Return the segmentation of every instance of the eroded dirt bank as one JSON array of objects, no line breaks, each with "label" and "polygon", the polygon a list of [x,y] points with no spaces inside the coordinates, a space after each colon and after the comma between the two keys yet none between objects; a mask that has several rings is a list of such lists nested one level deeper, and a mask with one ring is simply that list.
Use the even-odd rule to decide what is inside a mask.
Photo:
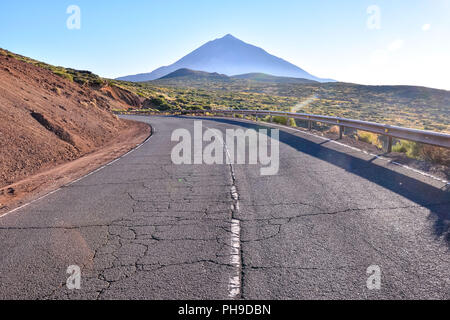
[{"label": "eroded dirt bank", "polygon": [[121,132],[119,135],[98,150],[73,161],[58,165],[33,175],[0,189],[0,215],[23,204],[40,197],[85,175],[110,162],[131,150],[146,140],[151,135],[151,128],[147,125],[143,123],[131,121],[124,121],[128,123],[129,127]]},{"label": "eroded dirt bank", "polygon": [[146,139],[150,134],[150,129],[146,124],[121,120],[109,111],[113,108],[123,108],[129,106],[129,101],[121,100],[120,96],[107,95],[104,91],[81,85],[57,75],[51,71],[4,54],[0,54],[0,211],[17,203],[76,178],[128,151]]}]

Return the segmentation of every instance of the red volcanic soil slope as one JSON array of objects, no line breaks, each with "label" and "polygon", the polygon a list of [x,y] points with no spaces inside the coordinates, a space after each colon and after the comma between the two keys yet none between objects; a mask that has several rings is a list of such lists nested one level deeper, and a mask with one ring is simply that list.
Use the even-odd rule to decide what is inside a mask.
[{"label": "red volcanic soil slope", "polygon": [[[118,93],[111,89],[95,90],[78,84],[32,64],[17,60],[13,57],[0,54],[0,188],[7,186],[34,174],[78,158],[99,149],[128,130],[133,126],[140,126],[136,123],[120,120],[108,110],[112,108],[127,108],[127,101],[121,101]],[[126,96],[131,101],[134,97]]]},{"label": "red volcanic soil slope", "polygon": [[143,103],[143,99],[133,93],[123,89],[115,86],[110,86],[109,85],[102,87],[100,90],[103,94],[112,99],[124,102],[127,106],[136,108],[140,108],[141,107]]}]

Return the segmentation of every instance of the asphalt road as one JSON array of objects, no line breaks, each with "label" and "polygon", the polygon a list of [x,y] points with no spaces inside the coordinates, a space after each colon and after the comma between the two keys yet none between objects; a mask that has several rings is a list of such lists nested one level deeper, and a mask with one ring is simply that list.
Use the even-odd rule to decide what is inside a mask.
[{"label": "asphalt road", "polygon": [[[355,150],[302,133],[291,130],[280,131],[280,171],[276,176],[260,176],[260,165],[173,165],[170,155],[174,144],[170,139],[174,129],[184,128],[193,133],[194,119],[171,117],[128,117],[150,123],[156,132],[142,147],[103,169],[45,198],[0,219],[0,299],[433,299],[450,299],[450,195],[442,183]],[[224,119],[203,120],[204,126],[221,130],[246,127],[257,128],[255,124]],[[81,267],[81,289],[71,291],[66,287],[67,269],[71,264]],[[381,271],[381,290],[369,290],[367,268],[377,265]]]}]

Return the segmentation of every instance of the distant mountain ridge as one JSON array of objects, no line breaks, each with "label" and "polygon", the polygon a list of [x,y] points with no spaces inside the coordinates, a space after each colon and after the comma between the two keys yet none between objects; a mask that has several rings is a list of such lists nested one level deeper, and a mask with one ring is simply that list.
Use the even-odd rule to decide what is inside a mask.
[{"label": "distant mountain ridge", "polygon": [[175,71],[156,80],[172,79],[175,78],[187,77],[192,78],[211,78],[223,80],[229,79],[229,77],[225,75],[217,73],[210,73],[202,71],[192,70],[187,68],[183,68]]},{"label": "distant mountain ridge", "polygon": [[202,46],[171,65],[159,68],[150,73],[145,73],[117,78],[117,80],[136,82],[144,82],[159,79],[167,75],[180,69],[188,69],[221,74],[229,76],[256,73],[262,73],[274,76],[296,78],[300,78],[322,82],[333,82],[334,80],[318,78],[291,63],[270,54],[258,47],[246,43],[229,34],[224,37],[211,41]]},{"label": "distant mountain ridge", "polygon": [[282,77],[274,76],[262,73],[251,73],[229,77],[229,76],[217,73],[210,73],[202,71],[198,71],[185,68],[182,68],[156,80],[151,80],[154,81],[159,82],[167,80],[183,81],[196,80],[220,81],[224,81],[228,82],[234,80],[243,80],[259,82],[272,83],[310,84],[317,83],[317,81],[300,78]]},{"label": "distant mountain ridge", "polygon": [[262,73],[250,73],[246,74],[238,75],[231,77],[235,79],[249,80],[261,82],[278,83],[287,83],[308,84],[317,83],[318,81],[302,78],[287,77],[275,76]]}]

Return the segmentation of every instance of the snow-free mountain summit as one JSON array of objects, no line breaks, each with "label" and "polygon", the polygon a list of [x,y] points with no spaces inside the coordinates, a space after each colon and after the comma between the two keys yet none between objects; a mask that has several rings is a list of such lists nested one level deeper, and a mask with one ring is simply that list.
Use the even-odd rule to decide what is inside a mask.
[{"label": "snow-free mountain summit", "polygon": [[290,63],[282,59],[272,55],[260,48],[246,43],[229,34],[224,37],[208,42],[202,46],[171,65],[159,68],[150,73],[145,73],[118,78],[118,80],[137,82],[148,81],[158,79],[180,69],[186,68],[188,69],[221,74],[231,76],[252,73],[261,73],[283,77],[301,78],[323,82],[334,81],[327,79],[321,79]]}]

